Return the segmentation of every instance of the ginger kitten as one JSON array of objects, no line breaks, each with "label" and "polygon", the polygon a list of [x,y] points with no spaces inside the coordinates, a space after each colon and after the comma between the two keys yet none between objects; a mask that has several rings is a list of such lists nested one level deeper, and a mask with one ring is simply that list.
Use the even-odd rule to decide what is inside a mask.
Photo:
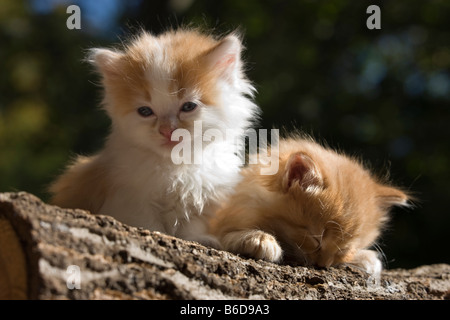
[{"label": "ginger kitten", "polygon": [[[194,30],[180,29],[175,31],[169,31],[158,36],[143,32],[121,48],[113,49],[96,48],[91,50],[89,59],[101,75],[104,92],[103,108],[112,120],[112,129],[103,150],[93,156],[76,158],[50,188],[53,204],[63,207],[86,209],[95,214],[110,215],[127,224],[161,232],[210,245],[217,245],[213,237],[207,234],[206,217],[214,212],[218,203],[228,195],[241,178],[239,173],[241,162],[233,151],[243,131],[250,126],[259,109],[252,101],[254,89],[244,74],[241,56],[242,45],[239,37],[232,33],[220,39]],[[179,141],[199,152],[201,163],[180,163],[172,151]],[[224,132],[228,129],[234,129],[235,135],[227,134],[222,142],[203,138],[203,134],[208,128]],[[173,137],[180,130],[189,133],[190,137]],[[201,123],[202,132],[194,132],[194,122]]]},{"label": "ginger kitten", "polygon": [[255,258],[279,263],[282,259],[308,265],[326,267],[343,263],[350,263],[363,267],[367,272],[377,274],[382,270],[382,265],[375,252],[367,249],[374,243],[387,220],[389,208],[394,205],[405,206],[409,197],[402,191],[376,179],[358,161],[321,146],[311,139],[296,137],[279,141],[279,169],[276,175],[260,175],[261,164],[250,166],[242,170],[243,179],[236,188],[235,194],[224,204],[211,224],[212,233],[219,238],[224,249]]}]

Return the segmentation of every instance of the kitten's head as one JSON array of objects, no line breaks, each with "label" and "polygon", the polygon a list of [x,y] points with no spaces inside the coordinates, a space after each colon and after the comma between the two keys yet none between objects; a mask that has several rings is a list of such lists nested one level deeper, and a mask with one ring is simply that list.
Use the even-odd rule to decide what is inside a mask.
[{"label": "kitten's head", "polygon": [[248,97],[252,95],[254,89],[245,77],[242,70],[241,54],[242,44],[237,34],[231,34],[219,39],[191,30],[177,30],[155,36],[145,32],[133,39],[121,49],[91,49],[89,59],[97,68],[101,75],[105,94],[103,105],[113,122],[113,133],[118,133],[132,145],[145,149],[149,149],[161,155],[169,155],[172,148],[177,142],[171,142],[172,132],[179,128],[188,129],[193,138],[194,121],[201,120],[203,132],[210,128],[215,128],[223,131],[227,128],[247,128],[257,108]]},{"label": "kitten's head", "polygon": [[269,190],[278,193],[276,207],[276,216],[268,221],[276,230],[276,234],[287,247],[286,252],[307,263],[322,266],[328,266],[351,261],[353,255],[356,251],[367,248],[373,244],[388,219],[388,211],[394,205],[405,206],[409,198],[404,192],[374,178],[358,161],[323,147],[309,140],[292,139],[280,142],[280,169],[275,176],[261,176]]}]

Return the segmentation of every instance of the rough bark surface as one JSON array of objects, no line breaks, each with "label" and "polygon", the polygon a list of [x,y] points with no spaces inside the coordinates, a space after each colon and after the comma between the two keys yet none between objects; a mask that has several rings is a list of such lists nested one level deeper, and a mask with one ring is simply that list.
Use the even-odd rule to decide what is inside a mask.
[{"label": "rough bark surface", "polygon": [[[362,271],[350,266],[321,269],[275,264],[243,258],[227,252],[217,250],[162,234],[128,226],[108,216],[94,216],[85,211],[64,209],[48,205],[31,194],[21,193],[0,193],[0,298],[59,299],[450,299],[450,265],[444,264],[431,265],[409,270],[397,269],[384,271],[377,282]],[[80,289],[68,288],[77,283],[77,273],[71,273],[71,265],[80,270]]]}]

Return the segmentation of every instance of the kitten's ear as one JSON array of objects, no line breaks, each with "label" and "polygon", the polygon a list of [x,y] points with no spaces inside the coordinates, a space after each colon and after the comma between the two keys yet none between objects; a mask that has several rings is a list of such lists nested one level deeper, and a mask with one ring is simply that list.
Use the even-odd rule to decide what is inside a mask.
[{"label": "kitten's ear", "polygon": [[323,187],[323,179],[321,174],[317,166],[314,162],[312,158],[304,153],[300,152],[299,153],[295,153],[290,156],[286,165],[285,176],[284,174],[282,185],[284,191],[286,192],[292,187],[300,186],[305,191],[314,187]]},{"label": "kitten's ear", "polygon": [[228,80],[232,80],[234,76],[239,71],[241,63],[240,58],[242,46],[241,41],[236,34],[230,34],[222,40],[205,55],[206,63],[210,69],[218,73],[218,74],[228,79]]},{"label": "kitten's ear", "polygon": [[399,189],[393,187],[387,186],[381,186],[377,191],[377,200],[380,206],[384,209],[388,209],[393,206],[410,206],[408,200],[411,200],[411,197],[404,192]]},{"label": "kitten's ear", "polygon": [[97,67],[101,74],[105,77],[117,75],[119,72],[119,62],[123,55],[123,54],[119,52],[101,48],[94,48],[90,49],[87,57],[87,61]]}]

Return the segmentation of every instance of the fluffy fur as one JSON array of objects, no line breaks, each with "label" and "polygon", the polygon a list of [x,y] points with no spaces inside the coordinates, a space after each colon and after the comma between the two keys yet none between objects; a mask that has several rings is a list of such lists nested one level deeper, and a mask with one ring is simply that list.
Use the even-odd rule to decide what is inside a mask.
[{"label": "fluffy fur", "polygon": [[388,219],[388,209],[394,205],[405,206],[409,197],[402,191],[376,179],[358,161],[324,147],[309,139],[296,137],[279,141],[279,157],[280,165],[277,175],[260,175],[261,164],[250,166],[242,170],[243,179],[237,187],[234,195],[224,204],[211,224],[212,231],[220,240],[225,249],[252,257],[277,262],[285,260],[326,267],[343,263],[350,263],[361,266],[370,273],[380,273],[382,265],[375,252],[367,249],[373,244]]},{"label": "fluffy fur", "polygon": [[[207,228],[204,219],[215,211],[217,204],[225,198],[239,181],[240,160],[232,151],[243,129],[250,126],[258,111],[252,100],[254,89],[243,73],[241,57],[242,44],[238,35],[230,34],[219,39],[196,31],[179,29],[156,36],[143,32],[119,49],[92,48],[88,60],[95,65],[101,76],[104,90],[103,107],[112,121],[112,129],[103,150],[91,157],[78,157],[51,186],[52,203],[64,207],[88,209],[93,213],[110,215],[127,224],[158,231],[207,244],[214,245],[214,239],[206,234]],[[177,144],[171,140],[174,129],[185,129],[192,134],[192,141],[182,141],[194,147],[194,123],[198,120],[202,121],[203,132],[212,128],[224,133],[226,129],[236,129],[235,136],[228,134],[223,142],[202,141],[203,157],[201,164],[174,164],[171,157],[172,148]],[[153,114],[146,116],[139,115],[139,107],[149,107]],[[198,107],[188,111],[183,110],[184,103],[193,103]]]}]

